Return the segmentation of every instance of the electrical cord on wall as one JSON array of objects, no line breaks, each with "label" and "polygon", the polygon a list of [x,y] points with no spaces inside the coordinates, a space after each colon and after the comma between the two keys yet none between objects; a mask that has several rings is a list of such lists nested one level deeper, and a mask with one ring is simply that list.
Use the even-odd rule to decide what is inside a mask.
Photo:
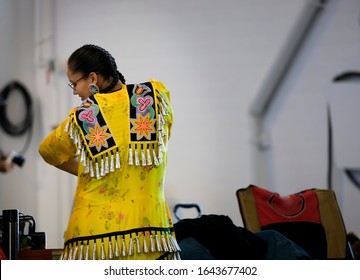
[{"label": "electrical cord on wall", "polygon": [[[16,81],[11,81],[0,93],[0,125],[8,135],[13,136],[18,136],[22,135],[26,132],[28,132],[27,138],[23,148],[19,153],[23,154],[26,152],[30,144],[32,133],[33,114],[32,111],[32,101],[31,96],[28,90],[20,82]],[[9,95],[16,91],[19,92],[24,100],[25,106],[25,115],[23,119],[19,124],[15,124],[9,119],[6,108],[8,104]]]}]

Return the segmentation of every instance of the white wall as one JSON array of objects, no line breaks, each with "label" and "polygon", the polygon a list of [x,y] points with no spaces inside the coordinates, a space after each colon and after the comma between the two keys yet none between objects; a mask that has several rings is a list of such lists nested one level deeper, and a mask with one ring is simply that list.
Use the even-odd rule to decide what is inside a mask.
[{"label": "white wall", "polygon": [[7,80],[13,75],[13,64],[9,62],[11,62],[11,55],[3,55],[6,54],[12,54],[12,49],[14,42],[12,34],[14,31],[14,27],[11,23],[13,22],[14,8],[10,1],[1,1],[0,18],[0,34],[5,38],[9,38],[6,40],[0,40],[0,47],[2,55],[0,55],[0,65],[7,65],[6,69],[2,69],[2,74],[0,77],[1,85],[4,85]]},{"label": "white wall", "polygon": [[[10,81],[20,81],[27,89],[33,98],[34,107],[37,111],[37,101],[35,89],[36,82],[35,78],[33,53],[34,49],[34,1],[21,1],[0,0],[0,87],[1,91]],[[25,213],[37,213],[37,177],[33,175],[35,170],[34,161],[37,156],[36,146],[38,141],[37,132],[38,128],[35,122],[32,135],[28,133],[14,137],[7,134],[0,127],[0,147],[5,153],[9,153],[13,150],[20,152],[25,148],[26,164],[21,168],[15,168],[12,173],[4,174],[0,174],[0,209],[7,209],[16,208]],[[16,123],[23,120],[25,116],[25,105],[21,95],[14,92],[9,97],[9,103],[7,109],[8,118]],[[27,140],[30,136],[30,145],[27,145]],[[39,118],[36,113],[35,119]]]},{"label": "white wall", "polygon": [[[109,0],[100,1],[88,0],[44,0],[24,1],[0,0],[0,5],[17,13],[24,10],[23,20],[28,22],[17,26],[26,34],[19,38],[12,29],[0,30],[14,40],[24,37],[20,58],[34,59],[34,69],[28,72],[20,63],[18,75],[30,86],[37,102],[34,137],[26,166],[0,178],[0,209],[18,208],[38,219],[39,230],[48,233],[48,247],[62,247],[62,238],[71,206],[75,182],[69,175],[61,173],[43,162],[37,154],[38,142],[50,131],[51,127],[65,118],[68,111],[79,102],[66,85],[65,66],[67,57],[77,48],[86,43],[97,43],[109,50],[116,59],[119,68],[129,83],[155,78],[164,82],[171,89],[175,118],[169,149],[169,162],[166,186],[166,191],[170,207],[182,202],[194,202],[201,206],[204,214],[228,214],[236,224],[242,225],[235,192],[239,188],[258,182],[269,182],[269,187],[282,191],[286,191],[305,176],[298,172],[284,184],[281,178],[290,172],[282,154],[292,152],[282,137],[274,139],[272,154],[281,153],[276,158],[277,166],[269,165],[273,180],[268,180],[268,174],[259,174],[255,159],[253,118],[249,113],[249,108],[281,51],[306,1],[290,0],[188,0],[184,1],[166,0],[125,0],[121,1]],[[309,183],[316,185],[322,182],[325,161],[319,160],[314,167],[319,175],[307,176]],[[9,46],[4,52],[1,47],[0,60],[7,60],[9,55],[20,55]],[[50,80],[46,80],[47,64],[53,58],[56,63],[55,72],[50,73]],[[12,146],[15,142],[0,131],[0,145]],[[307,141],[314,147],[321,146],[321,134]],[[321,120],[312,121],[315,131],[323,129]],[[276,126],[270,125],[271,136],[276,137]],[[315,155],[307,153],[308,158],[301,158],[305,163]],[[318,98],[308,101],[311,107],[318,102]],[[12,23],[13,19],[5,17],[6,23]],[[297,80],[288,87],[296,88]],[[300,180],[299,187],[306,186]],[[25,10],[18,7],[25,4]],[[297,145],[304,142],[297,139]],[[311,83],[314,78],[307,77]]]},{"label": "white wall", "polygon": [[[327,176],[328,172],[328,144],[327,107],[331,98],[330,93],[334,87],[341,87],[342,85],[332,83],[332,79],[339,74],[349,70],[360,71],[360,23],[359,25],[360,0],[344,0],[342,1],[329,1],[321,15],[316,22],[303,45],[279,90],[264,119],[264,130],[268,133],[269,147],[266,151],[260,152],[266,163],[265,184],[269,188],[277,191],[285,195],[307,188],[328,188]],[[334,142],[333,184],[344,219],[348,231],[360,232],[360,191],[345,177],[344,166],[339,166],[339,144]],[[360,133],[357,125],[358,121],[356,119],[348,123],[345,129],[349,138]],[[359,149],[358,143],[345,147],[344,154],[348,154]],[[345,115],[350,114],[345,108],[341,113]],[[360,93],[360,83],[357,83],[357,93]],[[333,134],[338,133],[337,127],[333,127]],[[346,92],[346,87],[343,87],[344,97]]]}]

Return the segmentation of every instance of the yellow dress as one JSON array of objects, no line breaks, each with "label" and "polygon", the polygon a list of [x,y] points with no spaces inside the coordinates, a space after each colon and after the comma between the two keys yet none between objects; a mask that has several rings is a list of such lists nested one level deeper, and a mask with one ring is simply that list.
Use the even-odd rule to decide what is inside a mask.
[{"label": "yellow dress", "polygon": [[123,86],[121,90],[105,94],[97,93],[86,100],[78,107],[71,110],[69,117],[60,124],[58,128],[46,137],[39,147],[39,152],[46,162],[56,166],[77,157],[79,162],[78,179],[72,212],[65,235],[63,259],[179,259],[179,247],[176,241],[171,216],[164,195],[165,172],[167,161],[167,146],[173,119],[169,92],[162,82],[151,80],[145,83]]}]

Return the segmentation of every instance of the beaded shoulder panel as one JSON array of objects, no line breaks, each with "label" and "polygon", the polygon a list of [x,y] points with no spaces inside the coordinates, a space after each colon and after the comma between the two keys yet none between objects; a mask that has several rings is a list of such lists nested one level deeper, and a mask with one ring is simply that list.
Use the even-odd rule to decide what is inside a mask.
[{"label": "beaded shoulder panel", "polygon": [[151,82],[126,85],[127,92],[129,99],[129,146],[126,151],[127,155],[120,155],[119,143],[116,143],[111,130],[111,125],[117,125],[106,123],[103,113],[103,109],[98,103],[96,94],[83,101],[80,106],[71,111],[65,129],[69,136],[77,147],[77,155],[80,163],[84,165],[84,173],[89,173],[91,177],[99,179],[120,168],[122,163],[120,159],[126,160],[129,165],[141,166],[156,165],[163,164],[163,156],[166,151],[166,145],[168,136],[164,128],[166,124],[165,116],[168,115],[167,106],[169,106],[161,93],[154,89]]}]

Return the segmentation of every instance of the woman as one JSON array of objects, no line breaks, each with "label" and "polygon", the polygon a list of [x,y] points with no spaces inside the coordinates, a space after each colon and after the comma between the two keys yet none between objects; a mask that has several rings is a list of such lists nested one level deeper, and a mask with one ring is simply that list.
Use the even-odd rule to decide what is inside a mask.
[{"label": "woman", "polygon": [[73,93],[82,99],[82,104],[70,111],[69,116],[40,144],[39,151],[46,162],[78,177],[73,210],[66,231],[62,259],[179,259],[179,247],[176,241],[171,217],[164,196],[164,185],[167,160],[167,145],[170,134],[173,116],[169,100],[170,94],[166,87],[160,82],[153,80],[143,83],[126,85],[124,77],[118,72],[115,60],[105,49],[94,45],[84,45],[69,56],[67,73]]}]

